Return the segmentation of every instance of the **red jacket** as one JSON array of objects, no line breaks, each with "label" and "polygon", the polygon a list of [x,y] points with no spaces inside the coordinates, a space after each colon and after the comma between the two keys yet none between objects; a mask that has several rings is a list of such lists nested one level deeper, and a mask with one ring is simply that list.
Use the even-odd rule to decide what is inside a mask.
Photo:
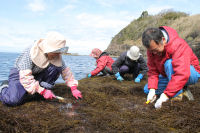
[{"label": "red jacket", "polygon": [[164,69],[164,64],[167,59],[172,59],[172,64],[174,72],[164,92],[167,96],[172,97],[180,90],[182,89],[187,82],[189,78],[190,74],[190,65],[193,65],[196,71],[200,73],[200,68],[198,59],[188,44],[181,38],[180,38],[175,30],[169,27],[165,26],[159,28],[163,28],[167,31],[169,38],[169,42],[165,45],[163,54],[162,56],[156,55],[147,50],[147,58],[148,56],[147,64],[149,69],[148,74],[148,89],[152,88],[157,89],[158,85],[158,75],[160,74],[166,77],[166,75]]},{"label": "red jacket", "polygon": [[92,76],[96,75],[100,72],[107,66],[107,67],[111,69],[109,70],[112,70],[112,67],[111,67],[114,61],[106,52],[103,52],[97,60],[96,59],[97,66],[91,73]]}]

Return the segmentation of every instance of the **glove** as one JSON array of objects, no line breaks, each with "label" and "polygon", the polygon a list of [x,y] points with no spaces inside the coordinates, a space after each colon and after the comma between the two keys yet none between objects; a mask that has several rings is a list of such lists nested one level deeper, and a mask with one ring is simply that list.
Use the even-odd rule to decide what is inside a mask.
[{"label": "glove", "polygon": [[76,99],[81,98],[82,98],[81,92],[77,89],[77,86],[72,86],[71,89],[72,94]]},{"label": "glove", "polygon": [[93,75],[90,74],[92,73],[88,74],[88,78],[89,78]]},{"label": "glove", "polygon": [[156,100],[155,89],[150,89],[150,90],[147,97],[147,101],[150,101],[151,103],[155,101]]},{"label": "glove", "polygon": [[118,79],[116,80],[123,81],[124,80],[121,76],[119,72],[115,74],[115,77]]},{"label": "glove", "polygon": [[156,110],[157,109],[161,108],[163,102],[165,102],[169,100],[169,99],[166,94],[162,93],[160,97],[156,102],[155,105]]},{"label": "glove", "polygon": [[140,83],[140,79],[138,78],[136,78],[135,81],[136,83]]},{"label": "glove", "polygon": [[139,74],[137,77],[136,79],[135,77],[135,82],[138,83],[140,83],[140,81],[143,77],[143,74]]},{"label": "glove", "polygon": [[51,99],[56,97],[51,90],[45,89],[39,94],[44,95],[42,96],[46,99]]}]

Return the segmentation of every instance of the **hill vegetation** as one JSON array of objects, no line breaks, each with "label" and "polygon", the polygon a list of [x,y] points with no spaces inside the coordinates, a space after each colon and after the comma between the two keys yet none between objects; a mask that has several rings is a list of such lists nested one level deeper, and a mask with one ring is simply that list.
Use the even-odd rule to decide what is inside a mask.
[{"label": "hill vegetation", "polygon": [[146,50],[142,45],[141,37],[143,32],[146,28],[153,27],[165,26],[169,26],[173,28],[178,32],[179,36],[186,40],[191,47],[199,58],[200,58],[200,53],[198,52],[200,49],[200,24],[199,26],[200,20],[200,14],[191,16],[183,12],[178,12],[170,10],[165,11],[158,13],[160,14],[154,15],[149,15],[147,11],[143,11],[141,15],[138,19],[134,20],[128,25],[119,32],[118,34],[114,36],[106,50],[108,52],[112,55],[115,56],[119,56],[121,52],[128,50],[132,45],[136,45],[140,48],[143,55],[146,56]]}]

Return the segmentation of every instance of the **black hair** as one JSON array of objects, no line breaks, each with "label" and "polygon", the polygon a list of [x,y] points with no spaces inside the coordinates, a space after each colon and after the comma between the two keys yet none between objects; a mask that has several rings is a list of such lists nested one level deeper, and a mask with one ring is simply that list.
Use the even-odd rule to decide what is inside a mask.
[{"label": "black hair", "polygon": [[149,28],[145,30],[142,35],[142,42],[145,47],[148,48],[150,47],[150,41],[153,40],[154,40],[156,44],[159,44],[162,40],[163,35],[160,29],[158,28]]}]

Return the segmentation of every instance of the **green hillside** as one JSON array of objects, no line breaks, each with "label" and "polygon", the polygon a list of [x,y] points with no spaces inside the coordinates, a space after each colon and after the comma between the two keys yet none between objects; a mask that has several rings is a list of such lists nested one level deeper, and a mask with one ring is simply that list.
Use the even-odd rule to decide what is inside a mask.
[{"label": "green hillside", "polygon": [[200,24],[199,26],[200,20],[200,14],[198,15],[189,16],[188,14],[182,12],[168,11],[162,12],[156,15],[148,15],[148,11],[144,11],[138,19],[134,20],[128,25],[124,28],[111,40],[110,44],[106,50],[108,52],[112,55],[117,56],[122,52],[127,50],[131,47],[129,46],[135,45],[139,46],[144,56],[146,55],[146,50],[142,45],[141,36],[143,32],[146,28],[153,27],[165,26],[169,26],[173,28],[178,32],[179,36],[186,40],[195,52],[198,57],[200,58],[199,50],[200,48]]}]

